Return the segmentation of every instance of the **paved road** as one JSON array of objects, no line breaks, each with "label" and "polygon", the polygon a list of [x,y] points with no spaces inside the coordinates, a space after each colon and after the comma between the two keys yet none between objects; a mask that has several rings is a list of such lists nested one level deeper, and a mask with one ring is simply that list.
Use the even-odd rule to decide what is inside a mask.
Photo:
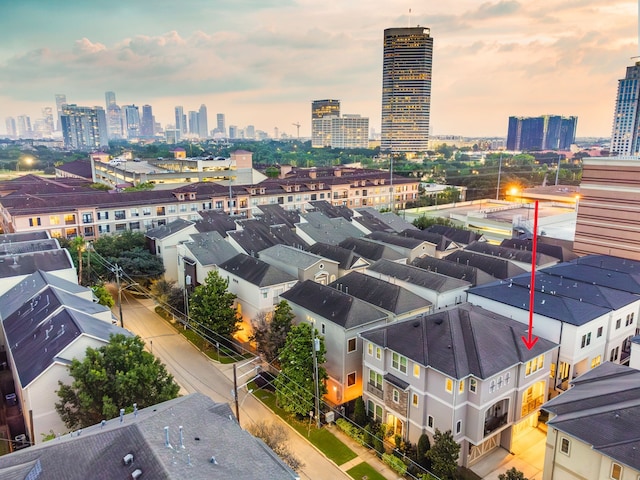
[{"label": "paved road", "polygon": [[[153,300],[138,300],[128,295],[123,297],[123,313],[124,327],[143,338],[149,350],[161,360],[180,385],[182,394],[201,392],[218,402],[226,402],[232,405],[232,365],[218,365],[200,352],[171,326],[153,311]],[[313,447],[297,433],[251,395],[248,395],[245,388],[238,393],[241,402],[240,417],[241,426],[246,429],[253,423],[258,421],[279,422],[286,426],[289,431],[289,445],[292,451],[305,465],[299,473],[302,479],[329,480],[349,478],[344,472]],[[241,384],[249,378],[247,377],[237,382]]]}]

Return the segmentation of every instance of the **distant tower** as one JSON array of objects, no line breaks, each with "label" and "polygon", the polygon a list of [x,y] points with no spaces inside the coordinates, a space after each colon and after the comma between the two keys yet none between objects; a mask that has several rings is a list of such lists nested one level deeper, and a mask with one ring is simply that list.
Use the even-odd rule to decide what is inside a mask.
[{"label": "distant tower", "polygon": [[32,133],[31,120],[28,115],[21,115],[17,117],[17,133],[19,138],[32,138]]},{"label": "distant tower", "polygon": [[51,107],[45,107],[42,109],[43,125],[43,136],[50,137],[55,128],[53,116],[53,112]]},{"label": "distant tower", "polygon": [[203,103],[199,108],[198,115],[198,132],[195,132],[198,134],[199,138],[204,139],[209,137],[208,125],[207,108]]},{"label": "distant tower", "polygon": [[188,133],[194,135],[198,135],[199,131],[198,112],[194,111],[189,111],[188,114]]},{"label": "distant tower", "polygon": [[175,106],[175,118],[176,142],[180,140],[183,134],[187,133],[187,130],[184,112],[182,106]]},{"label": "distant tower", "polygon": [[116,96],[114,92],[110,91],[105,92],[106,115],[107,121],[107,130],[109,139],[121,139],[124,137],[122,111],[116,102]]},{"label": "distant tower", "polygon": [[17,128],[15,118],[11,117],[7,117],[6,120],[6,131],[9,138],[16,138],[17,136]]},{"label": "distant tower", "polygon": [[142,110],[142,116],[140,124],[140,136],[148,138],[153,137],[155,133],[154,128],[155,119],[153,115],[152,108],[150,105],[143,105]]},{"label": "distant tower", "polygon": [[340,100],[335,100],[328,99],[324,100],[316,100],[312,102],[312,147],[317,148],[331,146],[331,131],[332,127],[331,118],[340,117]]},{"label": "distant tower", "polygon": [[127,138],[131,139],[140,137],[141,134],[140,129],[141,124],[140,117],[139,108],[134,105],[126,105],[122,107],[123,113],[124,127]]},{"label": "distant tower", "polygon": [[62,107],[67,104],[66,94],[55,94],[55,98],[57,115],[57,126],[56,131],[61,131],[62,130],[61,121]]},{"label": "distant tower", "polygon": [[640,155],[640,110],[639,106],[640,100],[640,60],[632,66],[627,67],[625,79],[619,79],[614,116],[611,143],[611,156],[636,156]]},{"label": "distant tower", "polygon": [[71,104],[64,104],[61,117],[62,129],[65,147],[76,150],[90,150],[101,147],[108,146],[107,131],[105,111],[100,107],[84,107]]},{"label": "distant tower", "polygon": [[109,106],[116,105],[116,96],[114,92],[110,91],[106,92],[105,93],[105,99],[106,107],[108,108]]},{"label": "distant tower", "polygon": [[417,27],[407,28],[388,28],[384,32],[383,78],[382,95],[381,152],[387,154],[425,152],[428,148],[431,88],[433,41],[428,28]]},{"label": "distant tower", "polygon": [[218,113],[216,116],[217,124],[216,131],[222,135],[224,137],[226,137],[226,132],[225,115],[222,113]]}]

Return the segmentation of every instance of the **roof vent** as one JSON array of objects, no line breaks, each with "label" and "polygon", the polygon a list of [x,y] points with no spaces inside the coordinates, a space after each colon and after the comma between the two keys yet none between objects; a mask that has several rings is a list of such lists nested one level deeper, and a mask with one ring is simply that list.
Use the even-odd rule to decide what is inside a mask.
[{"label": "roof vent", "polygon": [[435,324],[437,325],[441,325],[443,323],[443,319],[442,318],[438,318],[435,320]]},{"label": "roof vent", "polygon": [[413,323],[413,327],[417,328],[418,327],[420,326],[420,322],[418,321],[417,321]]},{"label": "roof vent", "polygon": [[132,464],[134,460],[134,458],[133,454],[129,453],[123,457],[123,464],[126,466],[128,466]]},{"label": "roof vent", "polygon": [[210,460],[209,461],[211,464],[218,465],[218,463],[215,458],[215,456],[211,456]]},{"label": "roof vent", "polygon": [[131,474],[131,479],[135,480],[141,477],[143,472],[139,469],[135,469]]}]

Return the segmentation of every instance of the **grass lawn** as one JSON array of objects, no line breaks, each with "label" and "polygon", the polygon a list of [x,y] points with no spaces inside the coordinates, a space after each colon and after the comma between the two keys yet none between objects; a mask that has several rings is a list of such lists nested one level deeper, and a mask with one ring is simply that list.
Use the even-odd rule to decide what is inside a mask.
[{"label": "grass lawn", "polygon": [[356,453],[347,446],[326,429],[317,429],[313,421],[310,426],[309,420],[301,421],[291,414],[276,406],[276,399],[274,393],[266,390],[258,390],[253,394],[274,412],[289,424],[299,433],[306,438],[329,458],[339,466],[357,457]]},{"label": "grass lawn", "polygon": [[372,466],[365,462],[363,462],[348,470],[346,473],[353,478],[357,480],[360,480],[365,477],[369,480],[386,480],[385,477],[375,470]]}]

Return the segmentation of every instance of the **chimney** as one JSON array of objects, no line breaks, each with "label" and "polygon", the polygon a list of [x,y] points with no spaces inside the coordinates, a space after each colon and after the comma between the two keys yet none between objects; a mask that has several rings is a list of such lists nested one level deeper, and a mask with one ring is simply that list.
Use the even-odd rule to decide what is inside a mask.
[{"label": "chimney", "polygon": [[318,178],[317,177],[317,170],[314,168],[313,168],[309,170],[309,178],[314,179]]},{"label": "chimney", "polygon": [[334,176],[337,177],[341,177],[342,171],[342,169],[340,168],[335,168],[334,171]]}]

